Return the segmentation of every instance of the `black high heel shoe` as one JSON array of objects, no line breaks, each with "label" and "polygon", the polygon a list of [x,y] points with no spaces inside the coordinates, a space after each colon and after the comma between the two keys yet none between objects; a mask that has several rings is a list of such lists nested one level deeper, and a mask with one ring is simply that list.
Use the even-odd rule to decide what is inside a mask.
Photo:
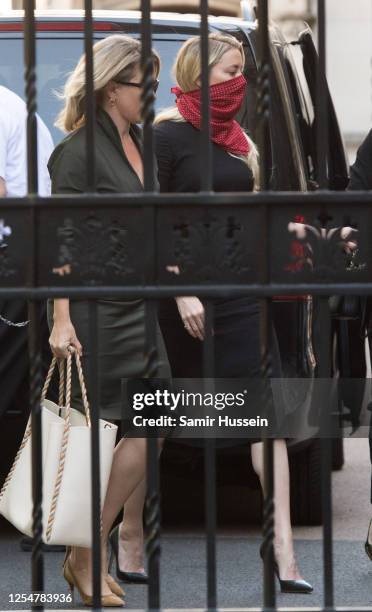
[{"label": "black high heel shoe", "polygon": [[116,574],[118,579],[126,583],[143,584],[148,584],[148,577],[146,573],[136,572],[124,572],[120,570],[119,565],[119,559],[118,555],[119,547],[119,524],[110,532],[109,539],[111,547],[111,552],[109,564],[109,570],[111,573],[111,569],[115,556],[116,564]]},{"label": "black high heel shoe", "polygon": [[[299,580],[289,580],[281,579],[279,573],[279,568],[276,559],[274,559],[274,570],[280,584],[280,588],[282,593],[287,593],[308,594],[312,593],[313,589],[312,585],[303,579]],[[263,544],[261,544],[260,549],[260,555],[262,560],[264,559],[263,554]]]},{"label": "black high heel shoe", "polygon": [[371,518],[369,525],[367,536],[365,543],[365,549],[366,553],[371,561],[372,561],[372,520]]}]

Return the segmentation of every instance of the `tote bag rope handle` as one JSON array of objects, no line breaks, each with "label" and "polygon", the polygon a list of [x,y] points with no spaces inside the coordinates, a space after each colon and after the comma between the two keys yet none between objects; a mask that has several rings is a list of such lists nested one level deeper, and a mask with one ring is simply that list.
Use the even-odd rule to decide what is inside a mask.
[{"label": "tote bag rope handle", "polygon": [[[23,450],[26,445],[29,438],[32,430],[31,421],[26,429],[21,443],[14,460],[9,472],[6,478],[0,491],[0,501],[4,494],[11,480],[17,464]],[[41,403],[44,401],[57,360],[54,356],[53,358],[45,381],[43,388],[41,396]],[[60,373],[59,396],[59,406],[63,405],[64,387],[64,368],[60,366]]]},{"label": "tote bag rope handle", "polygon": [[63,360],[58,360],[59,374],[59,402],[58,404],[61,408],[64,404],[64,398],[65,376],[65,361]]},{"label": "tote bag rope handle", "polygon": [[57,362],[58,362],[59,374],[59,406],[62,407],[64,403],[64,396],[65,376],[64,359],[58,359],[55,357],[53,357],[48,372],[42,391],[41,398],[42,404],[46,397],[47,393],[54,370]]},{"label": "tote bag rope handle", "polygon": [[[90,410],[84,378],[80,357],[76,351],[75,353],[75,357],[77,369],[81,391],[87,426],[90,427],[91,425]],[[59,406],[62,407],[64,403],[65,373],[65,359],[58,359],[59,373]],[[57,358],[53,357],[43,388],[41,398],[42,403],[45,400],[52,376],[57,362]],[[69,353],[70,357],[71,353]]]},{"label": "tote bag rope handle", "polygon": [[67,357],[67,369],[66,392],[66,412],[64,422],[64,427],[58,469],[48,520],[46,535],[47,542],[50,539],[57,505],[58,498],[62,481],[63,475],[68,441],[68,437],[71,426],[71,354],[69,353]]},{"label": "tote bag rope handle", "polygon": [[[63,433],[59,464],[55,485],[48,521],[46,533],[47,542],[50,539],[59,495],[63,476],[68,441],[68,437],[71,426],[71,353],[68,354],[67,361],[66,399],[66,406],[65,425]],[[90,429],[91,426],[90,411],[82,368],[80,358],[77,352],[75,352],[75,358],[84,406],[87,425]]]},{"label": "tote bag rope handle", "polygon": [[90,429],[91,425],[91,421],[90,410],[84,378],[79,354],[76,351],[75,356],[78,374],[81,390],[87,425]]}]

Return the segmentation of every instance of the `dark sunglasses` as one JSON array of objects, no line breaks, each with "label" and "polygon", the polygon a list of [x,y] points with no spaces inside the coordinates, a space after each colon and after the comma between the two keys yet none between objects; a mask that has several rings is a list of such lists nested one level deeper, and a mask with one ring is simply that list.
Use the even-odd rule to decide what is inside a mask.
[{"label": "dark sunglasses", "polygon": [[[122,85],[132,86],[138,88],[142,88],[143,84],[141,83],[137,83],[125,81],[120,81],[122,80],[115,79],[115,82]],[[152,85],[154,93],[156,93],[158,89],[159,85],[159,81],[160,80],[156,79],[152,82]]]}]

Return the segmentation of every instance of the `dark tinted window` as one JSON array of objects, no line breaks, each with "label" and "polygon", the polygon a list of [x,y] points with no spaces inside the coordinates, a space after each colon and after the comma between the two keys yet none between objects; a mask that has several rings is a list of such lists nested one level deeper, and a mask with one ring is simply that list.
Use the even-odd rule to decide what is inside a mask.
[{"label": "dark tinted window", "polygon": [[[50,38],[52,39],[38,39],[37,44],[37,75],[38,111],[50,130],[55,144],[63,137],[62,133],[53,126],[56,117],[61,107],[61,102],[55,93],[60,91],[68,75],[75,66],[83,51],[83,40],[78,38],[64,39]],[[23,61],[23,41],[19,39],[0,39],[0,84],[7,87],[24,98]],[[154,42],[154,46],[160,55],[162,63],[162,67],[156,105],[157,111],[174,103],[174,97],[170,91],[173,81],[171,75],[171,69],[177,52],[182,42],[177,40],[169,41],[159,40]]]},{"label": "dark tinted window", "polygon": [[282,73],[275,69],[271,73],[271,127],[273,147],[274,165],[274,183],[273,188],[280,190],[284,190],[294,191],[301,190],[301,184],[298,164],[302,162],[295,163],[297,142],[298,136],[293,121],[293,109],[290,104],[290,99],[284,96],[285,88],[284,79]]},{"label": "dark tinted window", "polygon": [[[301,135],[301,140],[304,154],[306,161],[306,166],[308,178],[313,181],[316,181],[315,165],[316,161],[314,157],[315,144],[314,139],[314,108],[312,102],[311,97],[304,74],[299,72],[302,68],[302,63],[298,57],[301,53],[299,46],[293,46],[290,53],[287,48],[284,52],[284,59],[295,107],[297,120]],[[295,63],[292,54],[296,59]]]},{"label": "dark tinted window", "polygon": [[[64,135],[53,125],[62,103],[55,94],[61,90],[68,75],[76,64],[83,51],[83,39],[72,38],[38,38],[37,43],[37,73],[38,111],[50,129],[56,144]],[[286,118],[286,102],[278,84],[278,76],[276,72],[272,76],[271,135],[272,139],[271,189],[295,190],[300,188],[298,172],[293,160],[293,148]],[[21,38],[7,38],[0,38],[0,84],[8,87],[24,98],[23,63],[23,42]],[[160,54],[162,67],[156,105],[156,111],[174,104],[174,97],[170,91],[173,81],[171,70],[178,50],[184,40],[155,40],[154,46]],[[248,84],[247,95],[238,119],[256,142],[256,126],[255,113],[257,93],[257,70],[252,50],[245,40],[245,53],[246,57],[245,74]],[[241,35],[243,41],[245,36]]]},{"label": "dark tinted window", "polygon": [[[316,74],[318,59],[317,53],[310,32],[306,31],[300,35],[298,43],[293,44],[287,52],[287,65],[294,83],[294,92],[297,89],[299,99],[304,101],[301,107],[301,127],[303,135],[303,145],[307,155],[310,178],[317,180],[316,121]],[[329,147],[327,160],[329,180],[329,188],[334,189],[344,189],[348,182],[348,167],[343,143],[333,103],[327,87],[328,109]]]},{"label": "dark tinted window", "polygon": [[[278,84],[278,74],[273,70],[271,77],[271,119],[270,124],[272,149],[271,154],[271,176],[270,185],[273,190],[300,190],[298,171],[294,162],[291,140],[286,119],[288,112],[285,112],[283,96]],[[257,141],[257,123],[256,116],[257,94],[257,69],[252,50],[249,46],[244,45],[246,60],[244,72],[248,84],[247,97],[237,118],[253,139]]]}]

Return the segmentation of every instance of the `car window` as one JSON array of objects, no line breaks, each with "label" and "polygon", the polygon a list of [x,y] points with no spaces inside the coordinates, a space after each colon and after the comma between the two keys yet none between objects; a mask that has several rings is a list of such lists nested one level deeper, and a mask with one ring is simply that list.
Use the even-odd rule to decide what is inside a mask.
[{"label": "car window", "polygon": [[288,127],[292,144],[292,149],[295,167],[300,168],[301,182],[308,187],[308,183],[311,173],[309,170],[311,163],[307,158],[307,149],[306,145],[309,134],[308,124],[304,122],[303,115],[305,111],[305,105],[303,100],[296,88],[296,71],[289,70],[290,66],[287,60],[287,46],[279,43],[274,46],[275,52],[274,56],[277,60],[273,63],[280,76],[279,80],[284,100],[284,107],[287,111],[287,117]]},{"label": "car window", "polygon": [[[64,134],[53,125],[60,109],[62,103],[57,94],[62,91],[63,85],[68,75],[75,66],[83,51],[83,39],[79,38],[46,38],[37,40],[37,95],[38,111],[50,130],[55,144],[61,140]],[[25,95],[23,60],[23,42],[21,38],[14,39],[0,38],[0,84],[12,90],[24,99]],[[162,64],[159,89],[157,94],[156,107],[157,111],[174,103],[174,95],[171,94],[170,89],[174,83],[171,74],[172,66],[177,52],[183,40],[154,40],[154,46],[160,55]]]},{"label": "car window", "polygon": [[[50,130],[55,144],[61,140],[63,133],[53,126],[62,103],[58,96],[68,75],[76,64],[83,51],[83,38],[37,38],[37,77],[38,111]],[[271,139],[272,147],[270,188],[280,190],[299,190],[303,188],[300,175],[301,171],[296,159],[292,120],[285,93],[285,86],[283,77],[275,66],[271,78],[272,93],[271,116]],[[23,60],[23,42],[21,38],[8,38],[0,38],[0,84],[9,87],[24,99]],[[162,66],[156,104],[156,111],[174,104],[174,96],[169,92],[174,82],[171,71],[178,50],[185,38],[180,36],[179,40],[154,39],[154,46],[160,55]],[[257,68],[252,49],[245,40],[244,48],[246,57],[245,74],[248,84],[247,95],[238,118],[251,137],[256,141],[256,124],[255,113],[257,97]]]},{"label": "car window", "polygon": [[301,101],[301,106],[304,118],[307,119],[310,125],[314,120],[315,112],[309,87],[304,71],[302,50],[300,45],[296,43],[286,47],[284,54],[287,64],[291,69],[291,73],[296,79],[296,88]]},{"label": "car window", "polygon": [[[271,158],[270,188],[274,190],[304,190],[304,182],[300,176],[303,170],[296,161],[296,154],[294,150],[294,142],[297,136],[290,132],[289,124],[293,124],[288,100],[283,92],[283,83],[279,85],[279,79],[283,80],[283,76],[280,72],[278,77],[278,67],[274,65],[271,75],[271,106],[270,110]],[[257,121],[256,116],[257,94],[257,66],[252,50],[249,45],[244,45],[246,61],[244,71],[248,86],[246,99],[237,118],[255,142],[257,138]],[[254,33],[251,38],[255,41]],[[273,48],[273,54],[277,53]]]},{"label": "car window", "polygon": [[[304,145],[307,151],[308,169],[312,179],[317,181],[316,138],[316,71],[318,59],[317,54],[310,31],[306,30],[300,34],[298,42],[292,44],[290,50],[288,48],[286,58],[288,70],[292,77],[294,84],[294,92],[297,88],[298,95],[307,109],[302,108],[301,124],[304,138]],[[329,147],[327,159],[329,178],[329,188],[334,189],[344,189],[348,182],[348,166],[345,154],[345,150],[332,99],[327,89],[328,103],[328,113]]]},{"label": "car window", "polygon": [[316,182],[315,168],[313,132],[314,116],[314,109],[312,105],[310,93],[307,84],[306,79],[300,83],[297,71],[297,64],[294,64],[288,48],[283,49],[283,58],[291,89],[298,127],[301,135],[301,140],[304,156],[306,163],[307,176],[309,180],[314,182],[314,187]]},{"label": "car window", "polygon": [[284,76],[278,59],[277,48],[272,46],[273,68],[271,78],[271,91],[272,135],[274,146],[274,158],[276,162],[278,174],[278,189],[283,190],[296,190],[300,191],[306,189],[306,183],[304,172],[303,161],[299,151],[299,143],[298,134],[293,116],[294,110],[292,106]]}]

